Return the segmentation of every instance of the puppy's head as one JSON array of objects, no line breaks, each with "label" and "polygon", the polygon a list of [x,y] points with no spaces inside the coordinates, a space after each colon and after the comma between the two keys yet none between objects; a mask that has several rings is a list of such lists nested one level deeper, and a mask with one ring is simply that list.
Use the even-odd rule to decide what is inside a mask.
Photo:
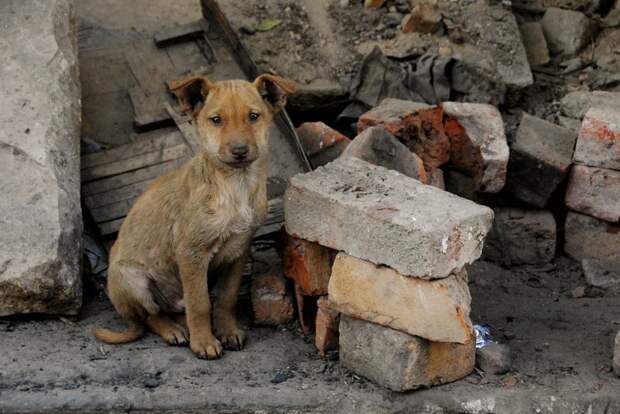
[{"label": "puppy's head", "polygon": [[287,95],[295,91],[295,82],[273,75],[265,74],[256,78],[253,83],[242,80],[230,80],[213,83],[204,77],[194,77],[179,81],[174,81],[169,84],[170,89],[177,97],[184,112],[190,112],[195,119],[198,132],[208,156],[221,166],[229,168],[244,168],[267,153],[269,128],[274,114],[285,106]]}]

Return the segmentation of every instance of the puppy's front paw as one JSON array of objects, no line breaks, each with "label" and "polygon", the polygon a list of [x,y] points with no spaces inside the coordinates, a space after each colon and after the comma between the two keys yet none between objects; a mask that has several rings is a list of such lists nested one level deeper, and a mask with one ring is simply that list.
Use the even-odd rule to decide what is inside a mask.
[{"label": "puppy's front paw", "polygon": [[220,358],[223,353],[223,349],[222,345],[219,340],[214,337],[209,338],[205,339],[195,339],[190,336],[190,348],[198,358],[211,360]]},{"label": "puppy's front paw", "polygon": [[234,328],[234,330],[219,335],[221,342],[226,350],[240,351],[244,347],[246,339],[246,335],[244,331],[238,328]]}]

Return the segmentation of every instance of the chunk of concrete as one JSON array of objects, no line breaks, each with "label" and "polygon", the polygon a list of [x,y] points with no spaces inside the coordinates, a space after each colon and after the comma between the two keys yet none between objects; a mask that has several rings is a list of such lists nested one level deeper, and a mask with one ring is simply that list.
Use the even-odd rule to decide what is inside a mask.
[{"label": "chunk of concrete", "polygon": [[595,21],[591,20],[582,13],[575,11],[551,7],[547,9],[541,22],[545,36],[550,50],[554,53],[568,55],[573,55],[577,53],[592,40],[598,30],[598,26]]},{"label": "chunk of concrete", "polygon": [[307,155],[313,167],[315,168],[330,162],[339,157],[352,140],[332,128],[321,122],[308,122],[302,124],[296,130],[303,148]]},{"label": "chunk of concrete", "polygon": [[574,156],[575,161],[582,163],[589,166],[620,170],[620,107],[608,106],[606,107],[593,107],[589,109],[584,117],[577,141]]},{"label": "chunk of concrete", "polygon": [[378,126],[366,129],[359,134],[343,152],[341,156],[351,156],[359,158],[372,164],[382,166],[399,172],[426,184],[428,180],[423,161],[414,153],[383,128]]},{"label": "chunk of concrete", "polygon": [[340,323],[340,359],[343,365],[354,372],[392,390],[401,392],[455,381],[468,375],[473,370],[475,361],[475,340],[472,332],[470,340],[465,344],[433,342],[369,322],[342,315]]},{"label": "chunk of concrete", "polygon": [[607,108],[614,107],[618,110],[620,110],[620,92],[596,91],[576,91],[566,94],[561,101],[561,112],[568,117],[579,119],[583,118],[588,110],[593,107]]},{"label": "chunk of concrete", "polygon": [[466,271],[438,280],[430,281],[416,278],[406,277],[391,268],[374,264],[339,252],[335,260],[328,290],[330,301],[337,310],[344,314],[398,330],[433,341],[466,343],[470,338],[472,326],[469,316],[471,299]]},{"label": "chunk of concrete", "polygon": [[531,66],[540,66],[548,64],[550,60],[549,52],[546,40],[540,22],[525,22],[519,26],[522,40],[526,51],[528,60]]},{"label": "chunk of concrete", "polygon": [[450,141],[450,164],[461,170],[474,178],[477,190],[490,193],[497,193],[504,187],[509,156],[509,150],[506,139],[502,117],[496,107],[486,104],[465,103],[457,102],[445,102],[441,105],[447,118],[445,122],[445,132]]},{"label": "chunk of concrete", "polygon": [[430,279],[447,277],[477,259],[480,255],[484,239],[491,226],[493,215],[492,210],[420,182],[397,172],[374,165],[353,157],[344,157],[306,174],[298,174],[292,178],[284,196],[285,222],[287,233],[329,247],[377,264],[385,264],[405,275]]},{"label": "chunk of concrete", "polygon": [[598,259],[620,259],[620,224],[613,224],[596,218],[570,211],[569,211],[566,218],[565,227],[565,236],[564,251],[571,257],[577,260],[589,258]]},{"label": "chunk of concrete", "polygon": [[321,296],[317,302],[317,312],[315,326],[315,345],[320,355],[325,355],[328,351],[337,350],[339,343],[339,329],[340,313],[336,310],[333,307],[326,296]]},{"label": "chunk of concrete", "polygon": [[613,359],[613,372],[614,372],[616,376],[620,377],[620,331],[619,331],[615,338],[614,344]]},{"label": "chunk of concrete", "polygon": [[512,358],[510,349],[506,344],[492,343],[476,350],[476,365],[484,372],[494,375],[500,375],[510,371],[512,364]]},{"label": "chunk of concrete", "polygon": [[509,207],[495,209],[495,219],[492,230],[487,238],[484,251],[484,258],[507,265],[542,264],[551,262],[555,256],[556,244],[556,223],[552,213],[546,210],[532,210]]},{"label": "chunk of concrete", "polygon": [[283,254],[283,260],[284,274],[289,278],[293,279],[305,296],[318,296],[327,294],[328,284],[331,273],[332,264],[335,253],[330,249],[313,242],[289,236]]},{"label": "chunk of concrete", "polygon": [[[616,27],[608,28],[602,31],[598,36],[596,40],[596,45],[593,56],[597,66],[600,68],[609,72],[616,73],[620,71],[620,57],[618,53],[618,44],[620,44],[620,30]],[[620,16],[620,12],[616,13]]]},{"label": "chunk of concrete", "polygon": [[572,162],[573,151],[577,135],[574,131],[558,126],[539,118],[524,113],[511,149],[508,167],[506,191],[515,197],[531,205],[542,208],[546,206],[552,194],[564,179]]},{"label": "chunk of concrete", "polygon": [[3,60],[0,70],[0,98],[2,102],[0,113],[0,176],[2,223],[0,242],[0,316],[22,313],[75,314],[79,311],[82,300],[81,267],[80,269],[82,221],[80,201],[80,121],[81,117],[80,90],[77,55],[77,21],[71,0],[53,0],[42,2],[31,0],[7,0],[0,3],[0,25],[2,32],[0,50]]},{"label": "chunk of concrete", "polygon": [[610,289],[617,290],[620,286],[620,259],[613,260],[589,259],[583,259],[581,262],[585,278],[589,286],[605,289]]},{"label": "chunk of concrete", "polygon": [[565,198],[566,204],[570,209],[604,220],[615,223],[620,222],[620,171],[601,168],[597,168],[580,165],[575,165],[572,169]]}]

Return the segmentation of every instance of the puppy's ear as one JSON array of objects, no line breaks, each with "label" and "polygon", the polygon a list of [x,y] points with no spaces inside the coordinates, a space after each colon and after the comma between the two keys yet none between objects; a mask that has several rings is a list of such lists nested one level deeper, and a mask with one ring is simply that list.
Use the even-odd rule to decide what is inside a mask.
[{"label": "puppy's ear", "polygon": [[208,92],[214,85],[206,78],[201,76],[197,76],[179,80],[173,80],[168,82],[168,88],[177,98],[180,104],[183,113],[190,113],[195,116],[206,99]]},{"label": "puppy's ear", "polygon": [[286,104],[287,100],[287,96],[295,92],[296,88],[296,84],[294,81],[282,78],[278,76],[267,74],[259,75],[254,82],[254,85],[257,89],[263,98],[271,107],[273,112],[275,113],[282,109]]}]

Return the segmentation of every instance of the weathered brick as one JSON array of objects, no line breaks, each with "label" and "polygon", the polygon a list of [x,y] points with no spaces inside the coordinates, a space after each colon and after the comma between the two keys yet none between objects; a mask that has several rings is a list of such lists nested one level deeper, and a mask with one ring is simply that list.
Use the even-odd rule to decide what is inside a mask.
[{"label": "weathered brick", "polygon": [[620,171],[598,168],[589,167],[581,165],[575,165],[572,169],[566,194],[566,205],[573,210],[604,220],[612,222],[620,222]]},{"label": "weathered brick", "polygon": [[340,323],[340,359],[343,365],[354,372],[392,390],[401,392],[455,381],[468,375],[473,370],[475,361],[475,341],[473,332],[467,344],[461,344],[430,341],[372,323],[342,315]]},{"label": "weathered brick", "polygon": [[548,45],[551,52],[569,55],[573,55],[577,53],[587,44],[592,40],[598,29],[596,22],[590,19],[580,12],[552,7],[547,9],[541,22]]},{"label": "weathered brick", "polygon": [[469,317],[471,298],[467,282],[467,275],[464,270],[459,273],[440,280],[430,281],[416,278],[406,277],[391,268],[374,264],[339,252],[335,260],[329,286],[329,298],[334,307],[342,313],[354,317],[382,325],[433,341],[466,343],[469,339],[472,327]]},{"label": "weathered brick", "polygon": [[546,65],[550,60],[549,52],[546,40],[540,22],[525,22],[519,26],[522,40],[525,47],[528,60],[531,66],[537,66]]},{"label": "weathered brick", "polygon": [[620,291],[620,259],[611,260],[607,259],[583,259],[581,262],[585,279],[589,286],[604,289],[609,289],[615,291]]},{"label": "weathered brick", "polygon": [[574,91],[565,95],[561,101],[561,112],[568,117],[580,120],[583,118],[588,110],[593,107],[599,107],[603,108],[610,107],[615,107],[620,111],[620,93],[616,92],[600,91]]},{"label": "weathered brick", "polygon": [[592,217],[574,212],[569,211],[565,224],[565,238],[564,251],[570,256],[578,260],[589,258],[600,259],[620,259],[620,224],[614,224]]},{"label": "weathered brick", "polygon": [[359,158],[373,164],[398,171],[405,175],[418,180],[426,184],[428,180],[423,162],[416,154],[412,152],[404,145],[382,127],[377,126],[368,128],[361,132],[343,152],[342,156],[351,156]]},{"label": "weathered brick", "polygon": [[315,346],[321,355],[325,355],[327,351],[336,350],[338,349],[339,341],[339,327],[340,313],[336,310],[333,307],[326,296],[318,298],[317,305],[318,306],[315,325]]},{"label": "weathered brick", "polygon": [[435,33],[441,26],[441,14],[437,5],[432,3],[419,3],[414,6],[409,15],[405,16],[402,23],[401,28],[404,33],[416,32],[419,33]]},{"label": "weathered brick", "polygon": [[574,131],[555,125],[549,122],[524,113],[511,149],[507,177],[506,191],[515,197],[531,205],[542,208],[546,206],[552,194],[565,177],[571,164],[574,146],[577,135]]},{"label": "weathered brick", "polygon": [[574,157],[575,161],[582,163],[589,166],[620,170],[620,107],[591,107],[584,117],[575,150]]},{"label": "weathered brick", "polygon": [[385,0],[365,0],[364,2],[364,6],[367,8],[378,8],[382,6],[385,2]]},{"label": "weathered brick", "polygon": [[328,282],[331,274],[331,267],[335,253],[330,249],[313,242],[289,236],[283,254],[283,260],[284,274],[295,281],[302,291],[303,295],[312,296],[327,295]]},{"label": "weathered brick", "polygon": [[254,323],[261,325],[278,325],[287,323],[291,321],[294,315],[294,310],[291,293],[287,289],[286,280],[282,275],[274,273],[265,273],[265,274],[253,276],[251,287],[251,297],[254,314]]},{"label": "weathered brick", "polygon": [[555,256],[556,244],[556,222],[551,212],[546,210],[531,210],[512,207],[508,208],[495,208],[495,219],[492,230],[489,234],[485,243],[484,254],[485,258],[507,265],[542,264],[551,262]]},{"label": "weathered brick", "polygon": [[496,375],[500,375],[510,371],[512,364],[512,358],[510,349],[506,344],[492,343],[476,350],[476,364],[480,369],[486,373]]},{"label": "weathered brick", "polygon": [[369,127],[378,125],[382,126],[422,159],[427,168],[436,168],[447,162],[450,157],[450,143],[443,130],[443,111],[440,107],[403,100],[386,98],[379,105],[360,117],[357,125],[359,133]]},{"label": "weathered brick", "polygon": [[491,225],[493,214],[490,209],[420,182],[397,172],[373,165],[353,157],[344,157],[306,174],[298,174],[292,178],[284,196],[285,222],[288,233],[375,263],[385,264],[406,275],[428,278],[444,278],[479,258],[484,239]]},{"label": "weathered brick", "polygon": [[314,168],[325,164],[339,157],[352,140],[332,128],[321,122],[308,122],[302,124],[296,130],[303,148]]},{"label": "weathered brick", "polygon": [[500,114],[496,107],[486,104],[463,103],[457,102],[446,102],[441,105],[447,118],[444,124],[445,132],[450,142],[450,164],[473,177],[478,191],[493,193],[498,192],[504,187],[509,156],[509,152],[502,119]]}]

